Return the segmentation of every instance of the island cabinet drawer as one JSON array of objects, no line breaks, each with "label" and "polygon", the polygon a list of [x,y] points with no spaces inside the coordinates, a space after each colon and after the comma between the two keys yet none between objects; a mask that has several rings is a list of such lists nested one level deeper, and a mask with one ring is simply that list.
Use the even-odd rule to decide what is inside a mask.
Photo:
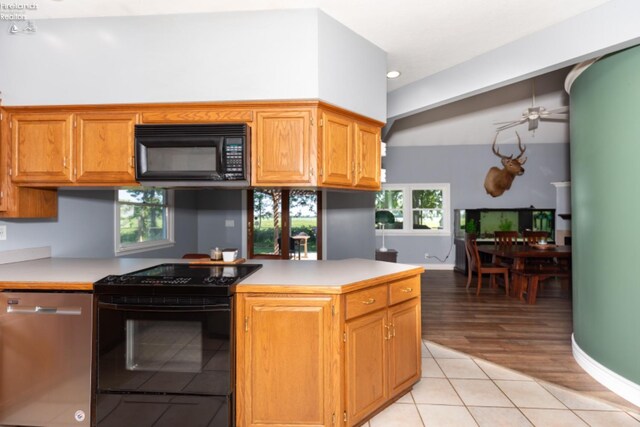
[{"label": "island cabinet drawer", "polygon": [[420,295],[420,276],[416,276],[409,278],[400,280],[390,283],[389,288],[389,304],[392,305],[411,299]]},{"label": "island cabinet drawer", "polygon": [[378,286],[351,293],[346,295],[346,320],[387,307],[387,303],[388,285],[381,285]]}]

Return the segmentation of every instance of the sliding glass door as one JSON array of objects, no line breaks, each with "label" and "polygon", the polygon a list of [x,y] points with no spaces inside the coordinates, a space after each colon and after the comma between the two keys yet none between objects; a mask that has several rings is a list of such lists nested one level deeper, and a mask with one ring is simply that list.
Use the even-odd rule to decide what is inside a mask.
[{"label": "sliding glass door", "polygon": [[322,228],[321,219],[322,215],[321,196],[320,192],[305,190],[254,189],[247,192],[248,196],[248,258],[264,258],[306,260],[321,259],[322,248],[321,233]]}]

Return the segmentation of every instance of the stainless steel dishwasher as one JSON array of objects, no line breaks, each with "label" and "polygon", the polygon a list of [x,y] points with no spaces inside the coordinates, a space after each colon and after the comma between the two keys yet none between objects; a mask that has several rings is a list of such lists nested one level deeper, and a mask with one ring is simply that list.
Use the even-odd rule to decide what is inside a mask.
[{"label": "stainless steel dishwasher", "polygon": [[87,293],[37,292],[0,292],[0,425],[61,427],[72,426],[89,426],[91,419],[92,309],[92,295]]}]

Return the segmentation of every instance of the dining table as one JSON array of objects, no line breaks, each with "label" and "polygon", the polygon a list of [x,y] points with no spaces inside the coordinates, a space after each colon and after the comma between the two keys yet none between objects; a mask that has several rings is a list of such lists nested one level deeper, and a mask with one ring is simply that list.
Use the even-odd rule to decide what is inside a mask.
[{"label": "dining table", "polygon": [[[494,261],[501,259],[507,259],[512,260],[511,270],[524,270],[527,261],[536,260],[550,260],[557,259],[559,263],[570,263],[572,253],[571,246],[559,246],[550,244],[544,245],[536,245],[534,246],[525,244],[523,245],[499,246],[495,245],[478,245],[478,252],[491,255]],[[510,296],[519,296],[523,285],[523,278],[519,275],[512,274],[512,284]]]}]

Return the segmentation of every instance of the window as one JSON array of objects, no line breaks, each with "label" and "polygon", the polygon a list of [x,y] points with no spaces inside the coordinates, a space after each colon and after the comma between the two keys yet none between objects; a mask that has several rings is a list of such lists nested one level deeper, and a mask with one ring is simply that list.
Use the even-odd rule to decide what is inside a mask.
[{"label": "window", "polygon": [[122,254],[131,253],[171,246],[173,245],[173,222],[171,212],[173,193],[168,190],[146,188],[148,189],[124,189],[116,191],[116,221],[115,250],[116,254]]},{"label": "window", "polygon": [[[449,184],[390,184],[383,186],[383,190],[376,194],[376,216],[379,220],[386,217],[378,212],[387,211],[393,215],[394,221],[388,220],[384,226],[385,230],[392,230],[386,234],[407,235],[450,235],[450,191]],[[376,223],[376,229],[382,229],[381,223]]]}]

